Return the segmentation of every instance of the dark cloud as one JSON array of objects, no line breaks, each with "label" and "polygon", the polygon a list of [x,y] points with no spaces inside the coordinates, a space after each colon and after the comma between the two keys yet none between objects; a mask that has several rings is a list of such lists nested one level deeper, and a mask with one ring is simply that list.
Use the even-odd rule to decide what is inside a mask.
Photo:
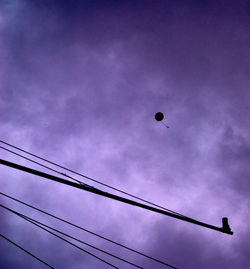
[{"label": "dark cloud", "polygon": [[220,150],[217,163],[223,167],[224,171],[228,178],[231,183],[231,187],[234,191],[239,192],[242,196],[245,192],[245,198],[249,200],[250,188],[249,181],[250,171],[248,167],[247,163],[249,163],[250,157],[250,146],[248,141],[244,134],[238,133],[231,127],[226,127],[222,135],[220,146]]},{"label": "dark cloud", "polygon": [[[175,233],[172,232],[173,227],[169,228],[165,221],[161,221],[160,223],[157,223],[157,229],[152,229],[152,240],[147,243],[152,254],[159,257],[162,259],[169,257],[169,260],[176,266],[180,268],[248,268],[250,264],[246,256],[239,250],[242,249],[247,250],[248,248],[247,243],[242,240],[240,246],[236,243],[231,251],[228,251],[226,244],[222,244],[221,241],[225,240],[226,235],[219,235],[219,238],[214,239],[213,231],[209,236],[199,235],[199,229],[195,230],[191,233],[187,230],[183,230]],[[154,267],[153,262],[149,267]],[[164,241],[164,245],[158,243]],[[234,241],[232,237],[230,241]]]}]

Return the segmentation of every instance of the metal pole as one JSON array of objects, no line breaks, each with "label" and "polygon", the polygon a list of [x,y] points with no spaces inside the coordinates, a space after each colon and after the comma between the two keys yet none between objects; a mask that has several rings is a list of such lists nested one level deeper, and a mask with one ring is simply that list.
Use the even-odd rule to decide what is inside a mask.
[{"label": "metal pole", "polygon": [[152,211],[158,213],[172,217],[185,221],[198,225],[211,229],[228,234],[233,234],[233,233],[229,227],[230,226],[223,225],[222,227],[218,227],[205,223],[195,220],[194,219],[175,214],[153,207],[131,200],[115,195],[108,193],[87,185],[79,184],[52,175],[36,170],[23,166],[1,159],[0,160],[0,164],[14,168],[32,174],[45,178],[61,183],[80,189],[90,192],[119,201],[125,203]]}]

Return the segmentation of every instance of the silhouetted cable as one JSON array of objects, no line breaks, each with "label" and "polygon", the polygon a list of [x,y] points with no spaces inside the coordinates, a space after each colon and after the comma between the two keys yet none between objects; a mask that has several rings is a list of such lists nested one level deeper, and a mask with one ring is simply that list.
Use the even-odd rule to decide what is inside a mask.
[{"label": "silhouetted cable", "polygon": [[145,254],[142,253],[112,240],[102,236],[87,229],[72,223],[66,220],[49,213],[31,205],[21,201],[15,198],[1,192],[0,193],[0,194],[6,197],[22,204],[38,211],[49,216],[59,220],[72,226],[79,229],[98,237],[109,242],[119,246],[123,248],[133,252],[137,254],[152,260],[161,264],[172,268],[176,268],[162,261]]},{"label": "silhouetted cable", "polygon": [[86,184],[66,174],[52,168],[40,163],[33,160],[20,154],[19,154],[4,147],[0,146],[0,148],[13,154],[29,161],[45,168],[49,170],[64,176],[69,178],[75,181],[80,184],[83,184],[88,186],[90,186]]},{"label": "silhouetted cable", "polygon": [[6,240],[10,243],[14,245],[23,251],[31,256],[35,259],[39,261],[50,268],[55,269],[55,268],[51,266],[47,263],[36,256],[30,252],[19,245],[6,237],[4,235],[0,234],[0,236]]},{"label": "silhouetted cable", "polygon": [[[24,218],[21,214],[17,214],[13,212],[11,213],[13,213],[27,221],[47,232],[58,238],[75,247],[86,253],[103,262],[109,265],[114,268],[119,269],[119,268],[112,264],[99,257],[92,253],[82,248],[67,240],[48,230],[39,225],[25,217]],[[0,205],[0,207],[2,207],[10,211],[13,211],[9,209],[8,209],[2,205]]]},{"label": "silhouetted cable", "polygon": [[[130,194],[129,193],[111,186],[107,184],[101,182],[97,180],[80,173],[60,165],[54,162],[48,160],[32,153],[22,149],[18,147],[8,143],[1,140],[0,139],[0,143],[2,143],[32,156],[46,162],[65,170],[75,174],[92,181],[106,187],[134,198],[138,200],[142,201],[146,203],[157,207],[173,213],[183,217],[187,217],[186,216],[179,213],[166,208],[166,207],[161,206],[147,200],[141,198],[137,196]],[[56,172],[58,173],[65,176],[70,178],[81,184],[86,184],[71,177],[65,174],[58,171]],[[19,154],[17,155],[28,160],[31,160]],[[11,151],[1,147],[1,148],[11,152]],[[43,167],[47,168],[46,166],[42,165]],[[56,170],[53,169],[54,173]],[[35,162],[38,164],[40,163]],[[36,161],[31,161],[34,162]]]},{"label": "silhouetted cable", "polygon": [[38,224],[50,229],[59,233],[76,241],[86,245],[105,254],[122,261],[126,263],[141,269],[143,269],[142,267],[131,262],[130,262],[127,260],[112,254],[108,252],[94,246],[90,244],[76,238],[72,236],[54,228],[50,226],[38,221],[23,214],[13,210],[5,206],[0,204],[0,208],[1,207],[23,218],[29,221],[35,225]]}]

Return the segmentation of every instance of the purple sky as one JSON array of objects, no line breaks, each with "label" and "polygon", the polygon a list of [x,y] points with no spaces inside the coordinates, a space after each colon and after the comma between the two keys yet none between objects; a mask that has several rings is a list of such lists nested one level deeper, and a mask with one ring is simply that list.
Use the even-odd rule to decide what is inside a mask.
[{"label": "purple sky", "polygon": [[[250,269],[250,223],[250,142],[249,138],[250,78],[250,2],[246,0],[190,1],[147,0],[115,1],[4,0],[0,4],[0,139],[13,144],[111,185],[159,204],[185,215],[216,226],[221,226],[221,217],[228,217],[234,236],[228,235],[121,203],[8,168],[0,165],[0,187],[1,191],[112,239],[183,269]],[[41,258],[56,268],[84,269],[105,268],[109,267],[63,242],[56,239],[16,216],[1,209],[0,229],[3,234]],[[2,204],[61,229],[83,240],[128,259],[146,268],[166,268],[156,263],[107,243],[90,235],[54,220],[1,196]],[[47,268],[7,242],[0,239],[0,267],[6,269]],[[16,156],[1,150],[1,158],[49,172]],[[154,113],[162,111],[170,130],[154,120]],[[130,267],[82,246],[122,268]],[[86,183],[106,191],[112,192],[86,179],[78,178]]]}]

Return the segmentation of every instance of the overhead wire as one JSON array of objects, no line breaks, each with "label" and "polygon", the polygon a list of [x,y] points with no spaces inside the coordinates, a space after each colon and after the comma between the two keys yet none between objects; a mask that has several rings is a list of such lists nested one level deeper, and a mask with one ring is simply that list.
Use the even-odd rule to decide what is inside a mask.
[{"label": "overhead wire", "polygon": [[31,256],[35,259],[39,261],[48,267],[52,269],[56,269],[41,259],[30,252],[19,245],[8,238],[2,234],[0,234],[0,236],[10,243],[17,247],[26,253]]},{"label": "overhead wire", "polygon": [[[44,230],[56,237],[77,248],[86,253],[103,262],[109,265],[114,268],[118,269],[120,268],[116,266],[99,257],[92,253],[86,250],[71,242],[65,239],[50,231],[42,227],[41,225],[37,224],[34,222],[26,218],[21,216],[21,214],[15,214],[18,216],[33,224],[38,227],[42,229],[43,230]],[[3,207],[1,204],[0,206]],[[5,209],[7,208],[5,207],[4,207]]]},{"label": "overhead wire", "polygon": [[[5,206],[0,204],[0,208],[1,207],[18,216],[25,219],[35,225],[37,224],[39,225],[37,226],[41,228],[40,224],[41,225],[54,231],[72,239],[80,243],[84,244],[88,246],[105,254],[122,261],[133,266],[138,268],[143,269],[142,267],[127,260],[103,250],[92,245],[81,240],[63,232],[50,226],[43,223],[25,215],[16,211]],[[46,228],[45,231],[47,231],[49,232]],[[52,233],[53,235],[55,234],[53,233]]]},{"label": "overhead wire", "polygon": [[[2,143],[8,146],[16,149],[29,155],[39,159],[55,166],[82,177],[92,181],[106,187],[129,196],[146,203],[157,207],[163,209],[167,211],[183,217],[188,218],[188,217],[179,213],[162,206],[141,198],[137,196],[130,194],[129,193],[122,190],[101,182],[97,180],[75,171],[60,165],[47,159],[41,157],[37,155],[6,142],[0,139],[0,143]],[[22,155],[9,150],[3,147],[0,147],[1,148],[12,153],[32,162],[42,166],[50,170],[52,169],[55,172],[65,176],[72,179],[81,184],[83,184],[89,186],[89,185],[77,180],[70,176],[59,171],[55,170],[28,158]]]},{"label": "overhead wire", "polygon": [[47,212],[29,204],[1,192],[0,193],[0,194],[6,197],[24,205],[40,212],[54,218],[63,222],[74,227],[84,231],[100,238],[116,245],[135,253],[149,259],[166,266],[168,267],[175,268],[175,269],[177,268],[173,266],[156,258],[152,257],[148,255],[133,249],[115,241],[107,238],[101,235],[87,229],[68,221],[64,219]]},{"label": "overhead wire", "polygon": [[29,158],[18,153],[1,146],[0,147],[0,148],[15,155],[27,160],[40,166],[45,168],[58,174],[62,175],[71,179],[80,184],[83,184],[88,186],[90,186],[86,184],[81,181],[74,178],[66,174],[52,168],[41,163],[35,161]]}]

